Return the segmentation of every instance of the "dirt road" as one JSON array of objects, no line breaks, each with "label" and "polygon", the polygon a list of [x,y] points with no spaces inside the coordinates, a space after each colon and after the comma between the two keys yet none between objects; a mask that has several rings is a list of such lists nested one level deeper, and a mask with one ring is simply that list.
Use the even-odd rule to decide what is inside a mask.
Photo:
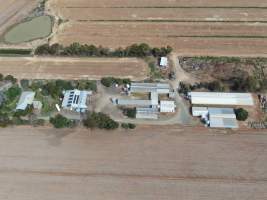
[{"label": "dirt road", "polygon": [[199,129],[193,133],[191,128],[157,127],[153,128],[149,127],[139,128],[131,132],[125,132],[121,131],[111,132],[79,130],[58,130],[38,128],[32,129],[19,127],[21,128],[0,129],[0,199],[25,200],[56,200],[60,199],[75,200],[86,200],[90,199],[99,200],[156,200],[242,200],[247,199],[252,200],[263,200],[267,198],[267,135],[254,133],[234,134],[215,133],[206,129]]},{"label": "dirt road", "polygon": [[13,58],[2,57],[0,60],[0,73],[5,74],[10,74],[20,79],[24,78],[31,79],[99,79],[105,76],[118,76],[122,78],[131,78],[134,80],[142,80],[146,78],[148,74],[149,69],[147,65],[143,60],[134,58],[63,58],[41,57],[27,57],[23,58],[19,57]]}]

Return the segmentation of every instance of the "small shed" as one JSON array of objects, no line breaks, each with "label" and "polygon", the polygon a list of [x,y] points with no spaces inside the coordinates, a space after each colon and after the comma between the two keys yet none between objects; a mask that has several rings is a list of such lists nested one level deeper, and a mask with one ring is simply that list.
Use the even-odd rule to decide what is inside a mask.
[{"label": "small shed", "polygon": [[168,58],[166,57],[161,57],[160,60],[160,66],[161,68],[165,68],[168,67]]},{"label": "small shed", "polygon": [[175,112],[175,110],[176,106],[174,101],[160,101],[160,112],[165,113],[171,113]]},{"label": "small shed", "polygon": [[37,110],[41,110],[43,105],[41,101],[33,101],[33,108]]}]

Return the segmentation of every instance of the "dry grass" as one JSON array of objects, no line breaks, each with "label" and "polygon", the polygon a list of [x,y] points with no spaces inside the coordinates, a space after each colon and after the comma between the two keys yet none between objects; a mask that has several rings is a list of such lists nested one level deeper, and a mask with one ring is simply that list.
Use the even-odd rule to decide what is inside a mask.
[{"label": "dry grass", "polygon": [[133,58],[100,58],[47,58],[43,57],[27,58],[23,58],[19,57],[17,58],[0,58],[0,72],[4,74],[10,74],[20,79],[24,78],[31,79],[99,79],[106,76],[117,76],[121,77],[130,78],[134,80],[142,80],[146,78],[148,74],[148,67],[146,63],[142,60],[137,59]]},{"label": "dry grass", "polygon": [[83,43],[90,43],[112,47],[127,46],[133,43],[145,42],[153,46],[164,46],[169,45],[173,47],[176,53],[187,55],[228,55],[245,56],[249,55],[266,56],[267,42],[266,31],[267,33],[267,16],[266,8],[267,4],[260,1],[213,1],[207,0],[199,2],[191,1],[175,1],[129,0],[125,1],[119,0],[100,1],[98,2],[91,0],[69,0],[65,1],[61,0],[51,0],[49,3],[50,10],[54,13],[69,21],[63,25],[50,41],[53,43],[58,42],[64,44],[69,44],[75,41]]}]

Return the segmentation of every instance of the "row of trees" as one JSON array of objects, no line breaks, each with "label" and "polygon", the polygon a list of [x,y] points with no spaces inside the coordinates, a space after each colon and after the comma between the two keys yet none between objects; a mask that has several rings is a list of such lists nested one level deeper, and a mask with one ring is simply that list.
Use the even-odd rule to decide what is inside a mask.
[{"label": "row of trees", "polygon": [[85,127],[90,128],[97,128],[110,130],[117,129],[119,127],[119,123],[118,123],[110,118],[109,116],[103,113],[99,113],[94,112],[90,113],[89,113],[87,117],[83,122]]},{"label": "row of trees", "polygon": [[139,57],[154,56],[156,57],[161,56],[165,56],[172,52],[172,48],[170,46],[158,48],[153,48],[149,46],[150,45],[144,43],[138,44],[134,44],[128,47],[124,48],[118,48],[114,50],[100,46],[90,45],[84,44],[74,43],[68,46],[64,46],[56,43],[52,45],[46,44],[40,46],[35,50],[35,54],[38,55],[42,55],[65,56],[74,56],[97,57]]},{"label": "row of trees", "polygon": [[17,82],[17,79],[11,75],[8,75],[4,76],[4,75],[0,73],[0,81],[9,81],[13,83],[13,84]]},{"label": "row of trees", "polygon": [[110,87],[115,84],[121,85],[124,84],[130,84],[131,82],[131,80],[129,79],[123,79],[111,77],[105,77],[101,79],[101,84],[105,86],[106,87]]}]

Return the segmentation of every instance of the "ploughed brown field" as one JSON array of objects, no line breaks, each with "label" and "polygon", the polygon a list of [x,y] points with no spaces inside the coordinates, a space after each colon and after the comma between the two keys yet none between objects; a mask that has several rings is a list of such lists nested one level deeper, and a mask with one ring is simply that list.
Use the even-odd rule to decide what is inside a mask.
[{"label": "ploughed brown field", "polygon": [[133,43],[139,43],[144,42],[148,43],[152,46],[164,46],[169,45],[173,47],[176,53],[187,55],[226,55],[247,56],[251,55],[260,56],[267,56],[267,3],[261,0],[251,1],[240,0],[234,1],[205,0],[203,1],[181,0],[172,1],[150,0],[103,0],[99,1],[89,0],[49,0],[48,7],[52,12],[61,17],[68,20],[58,31],[52,39],[52,43],[58,42],[64,44],[69,44],[76,41],[83,43],[87,43],[107,46],[113,48],[121,46],[127,46]]},{"label": "ploughed brown field", "polygon": [[6,30],[8,28],[14,24],[20,21],[25,17],[38,5],[38,1],[36,0],[0,0],[0,35],[2,35]]},{"label": "ploughed brown field", "polygon": [[34,200],[38,199],[47,200],[86,200],[90,199],[97,200],[188,200],[265,200],[267,196],[267,133],[240,132],[235,134],[227,133],[219,133],[206,129],[167,127],[140,127],[132,131],[124,131],[120,130],[108,132],[102,131],[78,130],[56,130],[48,128],[33,128],[23,127],[0,129],[0,199],[25,200]]},{"label": "ploughed brown field", "polygon": [[3,58],[3,56],[0,60],[0,72],[3,74],[10,74],[20,79],[26,78],[27,79],[99,79],[103,77],[110,76],[120,77],[125,78],[130,78],[134,80],[142,80],[148,77],[148,66],[143,60],[134,58],[63,58],[43,57],[25,58],[22,57],[8,58],[9,57]]}]

